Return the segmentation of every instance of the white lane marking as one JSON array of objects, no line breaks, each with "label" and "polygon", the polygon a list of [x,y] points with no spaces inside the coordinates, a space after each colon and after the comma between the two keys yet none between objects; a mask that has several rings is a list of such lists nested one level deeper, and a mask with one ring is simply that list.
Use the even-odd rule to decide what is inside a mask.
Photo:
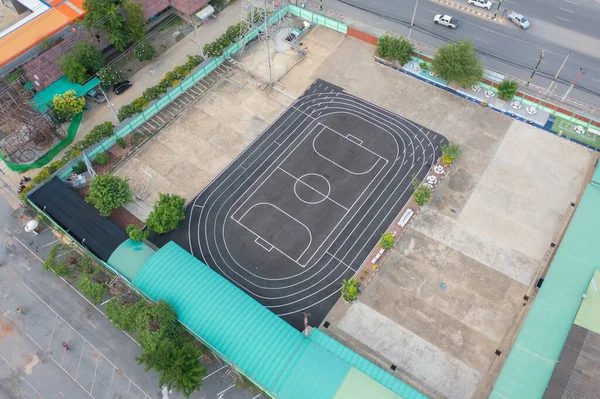
[{"label": "white lane marking", "polygon": [[91,321],[88,321],[88,322],[94,329],[98,329],[97,328],[93,323],[92,325]]},{"label": "white lane marking", "polygon": [[560,8],[560,10],[570,13],[574,14],[575,12],[564,8]]},{"label": "white lane marking", "polygon": [[563,0],[566,2],[574,5],[578,5],[578,3],[574,1],[570,0]]},{"label": "white lane marking", "polygon": [[572,22],[570,20],[556,16],[556,18],[567,22]]}]

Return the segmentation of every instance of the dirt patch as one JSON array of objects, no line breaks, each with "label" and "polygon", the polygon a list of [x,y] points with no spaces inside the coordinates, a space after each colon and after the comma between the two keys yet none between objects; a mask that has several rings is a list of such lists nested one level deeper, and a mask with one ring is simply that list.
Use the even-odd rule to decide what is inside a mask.
[{"label": "dirt patch", "polygon": [[0,339],[4,338],[14,333],[14,323],[4,320],[0,320]]},{"label": "dirt patch", "polygon": [[27,375],[31,375],[32,373],[33,368],[40,362],[40,360],[37,355],[31,355],[27,360],[27,362],[23,368],[23,370]]}]

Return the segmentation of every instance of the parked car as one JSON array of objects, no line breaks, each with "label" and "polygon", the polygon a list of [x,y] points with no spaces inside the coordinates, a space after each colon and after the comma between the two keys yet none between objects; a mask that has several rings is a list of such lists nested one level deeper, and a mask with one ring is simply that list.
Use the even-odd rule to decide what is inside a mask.
[{"label": "parked car", "polygon": [[525,30],[529,28],[530,27],[530,23],[524,16],[513,11],[509,10],[506,14],[507,18],[517,25],[518,26]]},{"label": "parked car", "polygon": [[488,9],[486,10],[491,10],[492,4],[492,2],[488,0],[468,0],[468,4],[481,8]]},{"label": "parked car", "polygon": [[132,86],[132,83],[129,81],[122,81],[115,84],[114,84],[113,88],[113,92],[118,95],[121,94],[127,90]]},{"label": "parked car", "polygon": [[85,95],[86,98],[98,103],[104,103],[106,100],[105,96],[101,93],[96,91],[97,90],[91,89],[93,90],[88,91]]},{"label": "parked car", "polygon": [[435,16],[433,20],[435,24],[439,24],[454,29],[456,28],[458,24],[458,20],[448,15],[445,15],[439,14]]}]

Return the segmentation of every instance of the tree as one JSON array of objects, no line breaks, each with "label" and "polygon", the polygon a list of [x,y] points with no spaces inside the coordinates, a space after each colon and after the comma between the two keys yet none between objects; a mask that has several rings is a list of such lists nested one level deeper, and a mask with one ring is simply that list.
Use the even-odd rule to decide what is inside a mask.
[{"label": "tree", "polygon": [[387,233],[382,236],[382,237],[380,241],[380,244],[383,249],[388,250],[392,248],[393,248],[395,242],[394,238],[391,233]]},{"label": "tree", "polygon": [[102,216],[108,216],[115,209],[127,203],[132,201],[132,195],[129,187],[128,180],[113,175],[109,173],[105,173],[94,178],[90,185],[90,189],[85,201],[95,206]]},{"label": "tree", "polygon": [[82,112],[85,105],[85,99],[82,97],[77,97],[77,94],[75,90],[69,90],[64,93],[55,95],[52,104],[53,104],[52,115],[60,122],[65,122],[71,120],[76,115]]},{"label": "tree", "polygon": [[397,62],[402,66],[410,61],[412,52],[414,48],[410,42],[402,37],[396,38],[386,34],[379,37],[377,43],[377,54],[382,57],[390,59]]},{"label": "tree", "polygon": [[118,69],[111,66],[100,69],[97,74],[98,78],[102,81],[102,85],[104,88],[106,90],[122,79],[122,71]]},{"label": "tree", "polygon": [[448,164],[459,158],[462,152],[462,149],[456,144],[452,143],[448,143],[440,146],[442,153],[442,159],[444,163]]},{"label": "tree", "polygon": [[146,222],[147,226],[153,231],[159,234],[163,234],[175,230],[180,222],[185,219],[185,207],[184,209],[185,199],[177,195],[159,193],[159,200],[154,205],[154,209],[150,214]]},{"label": "tree", "polygon": [[198,359],[202,355],[202,351],[196,346],[191,343],[185,343],[181,348],[176,348],[172,356],[174,361],[169,365],[167,369],[162,372],[159,381],[159,386],[166,386],[170,391],[173,387],[187,398],[195,391],[199,389],[202,385],[203,378],[206,374],[205,368],[203,368]]},{"label": "tree", "polygon": [[100,70],[106,63],[105,57],[99,49],[93,45],[87,42],[79,42],[73,48],[75,56],[80,63],[85,67],[89,75],[94,74]]},{"label": "tree", "polygon": [[418,205],[423,205],[429,201],[432,197],[432,190],[427,185],[423,184],[421,184],[415,188],[415,190],[413,193],[413,197]]},{"label": "tree", "polygon": [[134,241],[140,241],[145,240],[147,239],[149,235],[149,231],[147,230],[144,231],[137,226],[138,225],[131,224],[127,226],[126,231],[131,239]]},{"label": "tree", "polygon": [[350,280],[343,280],[342,284],[342,288],[341,290],[342,296],[345,301],[350,302],[354,301],[358,296],[360,284],[353,276]]},{"label": "tree", "polygon": [[136,59],[141,62],[153,59],[156,54],[156,51],[154,47],[151,43],[147,42],[143,42],[136,47],[133,52]]},{"label": "tree", "polygon": [[498,98],[508,101],[512,100],[512,99],[517,92],[519,87],[517,82],[512,80],[503,80],[498,86]]},{"label": "tree", "polygon": [[83,21],[85,27],[90,31],[105,31],[109,42],[119,51],[123,51],[127,46],[127,44],[140,40],[145,34],[145,21],[141,4],[137,2],[121,0],[84,0],[83,8],[87,11]]},{"label": "tree", "polygon": [[432,71],[449,81],[455,81],[463,87],[468,87],[481,80],[483,73],[483,69],[480,63],[479,57],[475,51],[472,42],[468,41],[450,43],[438,49],[432,63]]},{"label": "tree", "polygon": [[104,286],[95,282],[90,279],[90,276],[84,274],[79,277],[79,281],[77,287],[91,302],[95,304],[99,304],[102,300],[102,295],[106,294],[107,290]]},{"label": "tree", "polygon": [[68,53],[61,56],[58,63],[60,69],[70,82],[74,83],[83,84],[86,82],[89,76],[86,69],[75,56],[73,53]]}]

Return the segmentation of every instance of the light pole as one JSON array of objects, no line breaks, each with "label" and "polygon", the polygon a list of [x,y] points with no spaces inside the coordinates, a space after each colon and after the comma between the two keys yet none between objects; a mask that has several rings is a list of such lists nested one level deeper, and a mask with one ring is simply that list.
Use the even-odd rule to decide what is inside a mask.
[{"label": "light pole", "polygon": [[120,122],[116,112],[115,111],[106,93],[102,87],[101,83],[98,87],[99,87],[101,91],[107,102],[108,106],[110,109],[118,125]]},{"label": "light pole", "polygon": [[497,16],[503,0],[499,0],[497,8],[495,12],[494,18],[493,18],[494,20],[497,19]]},{"label": "light pole", "polygon": [[572,51],[570,49],[567,55],[559,69],[555,75],[547,90],[547,93],[550,93],[550,90],[554,91],[554,90],[556,86],[556,80],[566,63],[569,58]]},{"label": "light pole", "polygon": [[529,78],[527,81],[526,85],[528,88],[541,62],[544,57],[544,50],[541,51],[539,59]]},{"label": "light pole", "polygon": [[412,27],[413,27],[416,14],[419,1],[420,0],[416,0],[416,1],[412,17],[411,22],[409,28],[408,39],[410,39],[412,31]]},{"label": "light pole", "polygon": [[320,0],[320,5],[319,8],[321,12],[323,9],[323,0]]},{"label": "light pole", "polygon": [[583,67],[580,67],[580,71],[579,72],[568,89],[565,93],[563,97],[561,98],[561,102],[562,102],[566,99],[577,82],[581,76],[582,75],[585,73]]}]

